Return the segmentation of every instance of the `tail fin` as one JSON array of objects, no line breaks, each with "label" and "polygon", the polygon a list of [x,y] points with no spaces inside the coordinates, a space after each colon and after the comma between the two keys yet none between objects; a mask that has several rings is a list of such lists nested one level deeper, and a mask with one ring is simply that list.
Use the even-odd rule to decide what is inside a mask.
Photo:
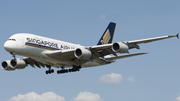
[{"label": "tail fin", "polygon": [[116,26],[116,23],[110,22],[104,33],[99,41],[97,45],[100,45],[112,43],[113,39]]}]

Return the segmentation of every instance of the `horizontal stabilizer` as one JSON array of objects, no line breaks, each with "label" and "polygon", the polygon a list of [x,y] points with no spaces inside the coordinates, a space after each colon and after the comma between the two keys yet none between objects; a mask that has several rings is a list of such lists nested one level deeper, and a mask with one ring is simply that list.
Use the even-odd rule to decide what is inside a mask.
[{"label": "horizontal stabilizer", "polygon": [[117,56],[111,57],[104,58],[107,60],[114,60],[124,58],[135,56],[139,55],[148,54],[146,53],[134,53],[132,54],[122,55],[115,57]]}]

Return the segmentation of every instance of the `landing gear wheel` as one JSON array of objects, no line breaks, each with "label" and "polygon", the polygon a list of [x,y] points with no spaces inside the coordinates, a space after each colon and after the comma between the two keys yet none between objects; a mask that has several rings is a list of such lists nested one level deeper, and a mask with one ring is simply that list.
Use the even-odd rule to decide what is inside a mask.
[{"label": "landing gear wheel", "polygon": [[66,68],[65,73],[68,73],[68,70]]},{"label": "landing gear wheel", "polygon": [[51,73],[54,73],[54,71],[55,70],[51,69]]},{"label": "landing gear wheel", "polygon": [[49,69],[48,71],[47,69],[45,73],[48,74],[54,73],[54,70],[53,69]]},{"label": "landing gear wheel", "polygon": [[44,72],[47,74],[48,74],[48,71]]},{"label": "landing gear wheel", "polygon": [[48,70],[48,73],[51,74],[51,70]]},{"label": "landing gear wheel", "polygon": [[59,72],[61,71],[57,70],[57,74],[61,73]]}]

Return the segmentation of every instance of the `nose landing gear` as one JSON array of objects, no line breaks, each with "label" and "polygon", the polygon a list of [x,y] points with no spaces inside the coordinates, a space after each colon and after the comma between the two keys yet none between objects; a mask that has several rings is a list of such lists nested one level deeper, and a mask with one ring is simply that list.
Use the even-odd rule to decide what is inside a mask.
[{"label": "nose landing gear", "polygon": [[16,53],[15,55],[12,51],[10,54],[13,55],[14,60],[16,60],[16,55],[15,57]]}]

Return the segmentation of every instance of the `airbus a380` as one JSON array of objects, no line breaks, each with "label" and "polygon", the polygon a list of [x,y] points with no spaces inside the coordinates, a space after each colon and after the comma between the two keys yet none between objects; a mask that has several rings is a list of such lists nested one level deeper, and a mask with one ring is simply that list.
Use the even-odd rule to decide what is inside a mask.
[{"label": "airbus a380", "polygon": [[[5,50],[13,55],[14,58],[11,60],[3,61],[1,64],[2,69],[9,71],[12,71],[18,69],[23,69],[27,66],[29,65],[33,67],[45,67],[50,68],[44,73],[49,74],[54,73],[54,70],[50,67],[62,68],[59,70],[57,70],[58,75],[59,74],[78,71],[82,68],[91,67],[109,64],[115,62],[116,59],[118,59],[135,56],[139,55],[148,54],[146,53],[136,53],[130,54],[128,51],[133,48],[140,49],[138,44],[151,42],[169,38],[174,37],[178,37],[179,39],[179,34],[175,35],[170,35],[158,37],[129,41],[111,43],[113,42],[114,32],[115,34],[116,23],[110,22],[108,26],[97,44],[98,45],[92,46],[83,46],[76,44],[74,44],[44,37],[36,35],[25,33],[20,33],[12,35],[5,43],[4,46]],[[16,58],[15,55],[25,56],[23,57],[25,58]],[[117,53],[127,53],[124,55],[120,55]]]}]

